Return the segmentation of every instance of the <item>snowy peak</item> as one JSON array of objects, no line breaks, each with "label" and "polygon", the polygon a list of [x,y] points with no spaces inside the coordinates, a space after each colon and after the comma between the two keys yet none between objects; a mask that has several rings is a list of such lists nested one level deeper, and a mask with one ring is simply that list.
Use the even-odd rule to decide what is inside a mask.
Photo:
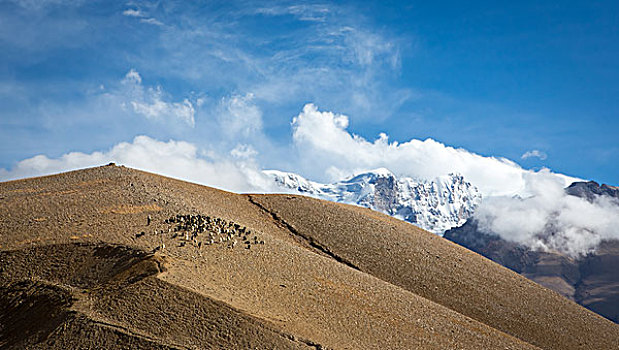
[{"label": "snowy peak", "polygon": [[342,181],[345,182],[356,182],[364,180],[369,181],[375,180],[381,178],[395,178],[395,176],[392,172],[385,168],[379,168],[372,170],[363,172],[353,176],[347,180]]},{"label": "snowy peak", "polygon": [[409,177],[398,178],[385,167],[357,174],[344,180],[330,184],[323,184],[308,180],[297,174],[271,170],[264,172],[271,177],[278,186],[287,192],[294,192],[332,201],[354,204],[373,209],[415,224],[427,230],[441,235],[445,230],[462,225],[472,214],[481,201],[481,195],[477,188],[470,184],[460,174],[451,174],[439,177],[431,181],[414,179]]},{"label": "snowy peak", "polygon": [[362,173],[339,183],[340,187],[345,187],[347,192],[349,192],[351,199],[356,197],[355,204],[370,208],[387,213],[392,213],[397,206],[397,197],[399,190],[398,182],[394,174],[384,168],[380,168],[372,171]]},{"label": "snowy peak", "polygon": [[278,187],[287,190],[293,190],[291,191],[303,194],[316,195],[321,196],[322,192],[320,189],[323,185],[316,182],[310,181],[301,176],[294,173],[286,172],[275,170],[264,170],[263,173],[267,175],[273,179]]}]

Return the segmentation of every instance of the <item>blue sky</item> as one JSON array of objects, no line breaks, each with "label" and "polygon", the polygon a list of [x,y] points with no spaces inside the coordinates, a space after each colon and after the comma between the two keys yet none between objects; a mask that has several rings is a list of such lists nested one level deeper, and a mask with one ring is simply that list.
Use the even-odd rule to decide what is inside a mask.
[{"label": "blue sky", "polygon": [[[553,172],[619,185],[619,146],[616,134],[619,124],[619,6],[613,1],[547,2],[404,2],[298,2],[212,1],[189,4],[183,1],[125,2],[44,0],[0,1],[0,166],[7,174],[15,171],[21,161],[40,155],[53,160],[66,160],[71,151],[90,155],[109,152],[120,143],[136,144],[136,137],[147,136],[152,142],[184,142],[197,148],[195,157],[223,161],[251,161],[253,168],[291,170],[322,181],[333,168],[342,169],[336,157],[326,157],[315,139],[310,142],[316,153],[299,149],[308,146],[293,135],[301,123],[293,122],[310,102],[320,111],[347,115],[346,132],[373,143],[384,132],[392,143],[431,139],[478,155],[509,158],[526,169],[550,168]],[[82,165],[71,159],[64,167]]]}]

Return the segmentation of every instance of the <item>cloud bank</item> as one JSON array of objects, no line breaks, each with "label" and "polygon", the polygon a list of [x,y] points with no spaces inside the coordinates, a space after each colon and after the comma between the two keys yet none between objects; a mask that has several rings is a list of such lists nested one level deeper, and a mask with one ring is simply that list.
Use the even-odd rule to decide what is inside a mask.
[{"label": "cloud bank", "polygon": [[[459,173],[481,190],[484,197],[517,194],[524,196],[532,195],[529,183],[539,174],[522,168],[514,162],[503,158],[485,157],[460,148],[450,147],[432,139],[420,140],[413,139],[405,143],[389,142],[387,134],[381,134],[375,141],[369,141],[348,131],[349,121],[347,116],[319,110],[314,104],[307,104],[291,122],[293,149],[277,150],[279,158],[287,158],[288,167],[282,170],[294,171],[314,180],[331,182],[340,180],[355,173],[382,167],[387,168],[399,175],[430,180],[449,173]],[[230,190],[263,191],[266,187],[255,176],[262,167],[272,168],[271,164],[257,164],[256,159],[262,151],[264,140],[261,110],[252,103],[253,95],[244,95],[221,100],[216,126],[219,130],[210,131],[231,139],[230,150],[207,153],[214,162],[201,158],[197,145],[181,141],[162,142],[145,136],[138,136],[130,143],[119,143],[108,152],[96,152],[91,154],[69,153],[57,159],[51,159],[41,155],[20,162],[11,170],[2,170],[3,179],[32,176],[102,164],[112,161],[134,167]],[[182,108],[175,109],[175,103],[164,102],[156,98],[150,104],[144,101],[154,98],[152,88],[144,89],[138,72],[130,70],[121,83],[128,88],[128,98],[123,103],[150,118],[158,118],[175,111],[173,119],[184,119]],[[228,181],[215,176],[217,166],[235,170]],[[552,176],[565,187],[574,179],[562,175],[549,173],[538,176]],[[204,139],[205,146],[211,147],[209,139]],[[187,118],[193,114],[187,111]],[[251,173],[248,178],[244,171]],[[271,157],[268,153],[263,159]]]},{"label": "cloud bank", "polygon": [[[403,143],[389,142],[387,134],[381,134],[375,141],[369,141],[348,131],[349,120],[347,116],[320,111],[312,104],[307,104],[299,115],[292,122],[294,143],[302,159],[311,159],[303,169],[304,173],[329,181],[338,180],[345,176],[365,170],[381,167],[385,167],[397,174],[424,179],[431,179],[450,173],[461,173],[469,181],[479,188],[484,196],[528,194],[527,180],[536,176],[534,172],[522,168],[512,161],[504,158],[486,157],[470,152],[464,149],[451,147],[429,138],[423,141],[415,139]],[[553,175],[566,186],[576,179],[557,174]]]},{"label": "cloud bank", "polygon": [[237,192],[256,191],[269,191],[273,186],[272,182],[259,170],[251,157],[255,154],[245,147],[238,147],[237,152],[242,152],[242,157],[209,157],[194,145],[187,142],[171,140],[167,142],[158,141],[147,136],[138,136],[131,143],[123,142],[104,152],[95,152],[88,154],[77,152],[68,153],[58,158],[52,159],[44,155],[40,155],[21,161],[11,170],[0,169],[0,181],[9,180],[57,173],[70,170],[103,165],[110,162],[114,162],[134,168],[223,189]]},{"label": "cloud bank", "polygon": [[527,198],[502,196],[485,198],[475,214],[479,229],[484,232],[497,234],[504,239],[545,251],[559,251],[574,257],[586,254],[594,250],[602,240],[619,239],[619,203],[610,197],[597,197],[592,203],[582,198],[565,194],[564,184],[545,169],[534,176],[527,174],[524,179],[528,192],[534,194]]}]

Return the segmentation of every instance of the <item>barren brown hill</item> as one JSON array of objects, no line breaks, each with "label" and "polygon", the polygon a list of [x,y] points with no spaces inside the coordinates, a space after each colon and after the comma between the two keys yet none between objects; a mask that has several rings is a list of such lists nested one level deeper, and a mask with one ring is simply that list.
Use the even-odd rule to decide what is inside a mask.
[{"label": "barren brown hill", "polygon": [[274,195],[239,195],[121,167],[107,166],[40,178],[0,183],[0,348],[46,348],[276,349],[332,348],[337,349],[511,349],[534,348],[561,349],[614,349],[619,342],[619,326],[538,285],[474,253],[406,223],[369,210],[296,196]]}]

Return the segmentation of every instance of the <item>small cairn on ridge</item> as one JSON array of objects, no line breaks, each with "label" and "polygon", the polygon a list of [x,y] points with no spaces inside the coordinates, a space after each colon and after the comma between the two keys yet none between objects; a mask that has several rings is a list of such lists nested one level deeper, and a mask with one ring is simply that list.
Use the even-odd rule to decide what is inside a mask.
[{"label": "small cairn on ridge", "polygon": [[246,249],[250,249],[252,245],[264,245],[264,239],[259,239],[259,235],[246,227],[229,220],[209,216],[188,214],[186,215],[177,215],[165,220],[164,223],[175,225],[172,229],[168,229],[168,232],[172,233],[172,239],[178,239],[181,247],[190,244],[200,249],[204,246],[222,244],[230,248],[233,248],[240,244]]}]

